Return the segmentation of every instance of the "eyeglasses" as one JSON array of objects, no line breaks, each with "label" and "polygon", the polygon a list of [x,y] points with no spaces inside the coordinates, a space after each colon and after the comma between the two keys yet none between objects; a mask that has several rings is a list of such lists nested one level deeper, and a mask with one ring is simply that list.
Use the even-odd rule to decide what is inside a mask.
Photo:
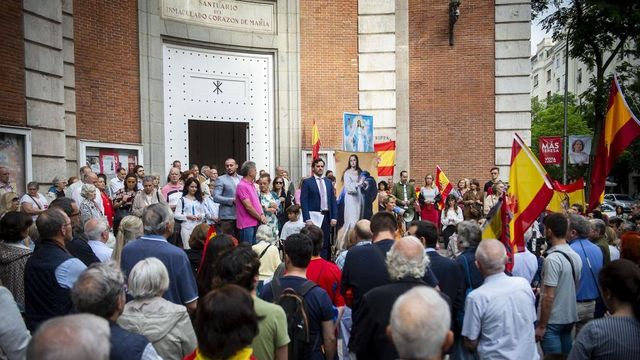
[{"label": "eyeglasses", "polygon": [[72,217],[76,217],[81,215],[81,213],[79,212],[75,213],[73,213],[69,216]]},{"label": "eyeglasses", "polygon": [[73,224],[70,222],[63,224],[63,226],[70,226]]},{"label": "eyeglasses", "polygon": [[277,181],[279,182],[275,182],[275,184],[283,184],[283,182],[281,181]]}]

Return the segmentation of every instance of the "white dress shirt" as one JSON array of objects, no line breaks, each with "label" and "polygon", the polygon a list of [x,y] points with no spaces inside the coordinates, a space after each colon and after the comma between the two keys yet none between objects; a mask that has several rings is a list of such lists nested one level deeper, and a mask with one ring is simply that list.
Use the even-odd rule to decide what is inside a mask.
[{"label": "white dress shirt", "polygon": [[107,262],[111,260],[113,250],[104,243],[100,241],[96,240],[88,240],[88,244],[98,259],[102,262]]}]

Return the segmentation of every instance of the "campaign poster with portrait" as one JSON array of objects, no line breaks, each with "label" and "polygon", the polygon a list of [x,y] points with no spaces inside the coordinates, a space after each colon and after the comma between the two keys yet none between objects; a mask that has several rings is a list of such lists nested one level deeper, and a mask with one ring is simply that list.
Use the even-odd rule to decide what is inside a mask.
[{"label": "campaign poster with portrait", "polygon": [[338,225],[341,226],[352,228],[359,219],[370,219],[377,207],[377,177],[378,157],[376,153],[351,152],[335,151],[336,196],[338,201]]},{"label": "campaign poster with portrait", "polygon": [[588,135],[570,135],[568,144],[569,148],[568,147],[569,164],[583,165],[589,163],[589,156],[591,152],[592,136]]},{"label": "campaign poster with portrait", "polygon": [[343,134],[343,150],[350,152],[374,152],[373,124],[373,116],[369,115],[356,114],[352,113],[343,113],[343,120],[344,125]]}]

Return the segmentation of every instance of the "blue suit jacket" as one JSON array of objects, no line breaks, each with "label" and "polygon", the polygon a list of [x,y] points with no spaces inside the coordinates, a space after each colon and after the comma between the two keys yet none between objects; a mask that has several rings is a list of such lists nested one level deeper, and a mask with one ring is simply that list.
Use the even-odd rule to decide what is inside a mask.
[{"label": "blue suit jacket", "polygon": [[[301,196],[300,198],[303,218],[304,222],[310,219],[309,211],[320,211],[320,192],[315,176],[311,176],[303,181],[301,191]],[[325,187],[327,192],[327,196],[329,215],[329,219],[333,220],[337,218],[337,213],[338,213],[336,200],[333,185],[330,180],[326,178],[322,178],[325,182]]]}]

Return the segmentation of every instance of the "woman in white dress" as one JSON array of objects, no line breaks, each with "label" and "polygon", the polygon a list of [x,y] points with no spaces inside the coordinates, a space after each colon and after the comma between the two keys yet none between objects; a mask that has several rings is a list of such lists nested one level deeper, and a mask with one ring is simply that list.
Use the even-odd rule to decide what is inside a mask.
[{"label": "woman in white dress", "polygon": [[349,158],[349,165],[344,171],[342,180],[345,191],[344,200],[344,228],[353,228],[361,216],[362,199],[362,195],[360,191],[360,187],[359,178],[362,171],[359,165],[359,160],[356,154],[352,154]]},{"label": "woman in white dress", "polygon": [[204,221],[206,213],[205,208],[203,205],[203,194],[201,190],[199,182],[194,178],[188,178],[185,182],[183,190],[183,195],[177,203],[174,215],[175,220],[182,221],[181,228],[181,232],[182,244],[184,249],[190,249],[189,240],[191,233],[195,227]]},{"label": "woman in white dress", "polygon": [[33,181],[28,183],[27,188],[27,194],[23,195],[20,201],[22,211],[28,215],[31,215],[34,222],[35,222],[39,214],[45,211],[48,207],[48,202],[45,196],[39,193],[38,192],[39,186],[38,182]]}]

